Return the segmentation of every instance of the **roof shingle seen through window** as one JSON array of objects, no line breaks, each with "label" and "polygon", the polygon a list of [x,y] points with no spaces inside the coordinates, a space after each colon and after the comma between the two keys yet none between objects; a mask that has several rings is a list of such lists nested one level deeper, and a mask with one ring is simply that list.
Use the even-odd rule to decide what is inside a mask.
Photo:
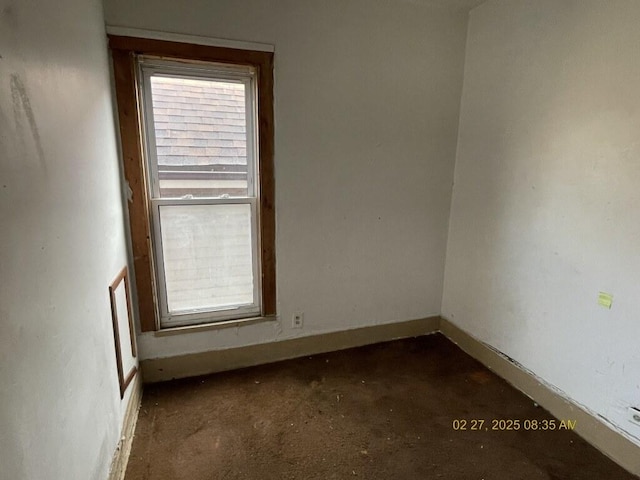
[{"label": "roof shingle seen through window", "polygon": [[215,80],[204,80],[154,76],[151,80],[153,111],[158,165],[173,166],[247,165],[246,139],[245,90],[244,84]]}]

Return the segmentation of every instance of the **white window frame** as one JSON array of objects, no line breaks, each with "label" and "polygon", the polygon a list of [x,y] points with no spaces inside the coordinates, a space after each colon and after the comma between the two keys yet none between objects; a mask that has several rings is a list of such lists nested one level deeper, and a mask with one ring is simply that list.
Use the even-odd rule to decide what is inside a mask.
[{"label": "white window frame", "polygon": [[[261,314],[262,303],[259,213],[260,209],[258,156],[257,91],[255,67],[241,65],[232,65],[203,62],[172,61],[148,56],[139,56],[137,60],[138,68],[138,88],[141,104],[141,127],[143,131],[143,144],[149,215],[151,222],[151,241],[154,263],[153,267],[155,279],[154,292],[159,315],[160,329],[255,317]],[[156,76],[244,83],[245,87],[247,150],[247,197],[161,198],[158,177],[158,167],[150,78]],[[161,206],[216,205],[228,205],[230,204],[249,204],[251,213],[251,239],[253,286],[253,300],[251,304],[236,305],[205,309],[196,309],[170,313],[168,307],[160,219],[160,210]]]}]

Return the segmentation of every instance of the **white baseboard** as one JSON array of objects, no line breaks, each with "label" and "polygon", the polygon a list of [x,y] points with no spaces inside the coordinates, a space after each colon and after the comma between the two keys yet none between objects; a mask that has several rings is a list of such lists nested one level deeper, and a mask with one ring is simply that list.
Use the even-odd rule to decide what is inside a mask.
[{"label": "white baseboard", "polygon": [[[466,352],[558,418],[577,420],[575,432],[600,451],[633,474],[640,476],[640,447],[612,425],[607,423],[596,414],[575,403],[560,392],[498,351],[457,327],[447,320],[439,317],[431,317],[422,319],[390,324],[377,325],[350,330],[297,338],[271,343],[164,358],[149,359],[140,362],[144,381],[150,383],[235,369],[299,357],[334,351],[403,338],[440,332]],[[128,446],[123,444],[121,457],[125,458],[125,468],[130,448],[130,441]],[[122,480],[122,477],[112,476],[109,480]]]},{"label": "white baseboard", "polygon": [[236,369],[300,357],[341,350],[360,346],[433,333],[439,330],[440,316],[435,316],[421,319],[389,324],[374,325],[355,329],[296,338],[263,344],[170,357],[142,360],[141,366],[144,382],[151,383]]},{"label": "white baseboard", "polygon": [[463,350],[515,387],[527,395],[557,418],[577,420],[575,432],[600,451],[631,473],[640,476],[640,447],[610,425],[602,421],[594,412],[590,412],[566,397],[529,371],[518,365],[503,354],[475,338],[445,319],[441,319],[440,326],[440,331]]},{"label": "white baseboard", "polygon": [[133,441],[135,429],[142,397],[142,384],[139,373],[130,385],[131,394],[124,418],[121,439],[114,454],[112,461],[108,480],[124,480],[127,465]]}]

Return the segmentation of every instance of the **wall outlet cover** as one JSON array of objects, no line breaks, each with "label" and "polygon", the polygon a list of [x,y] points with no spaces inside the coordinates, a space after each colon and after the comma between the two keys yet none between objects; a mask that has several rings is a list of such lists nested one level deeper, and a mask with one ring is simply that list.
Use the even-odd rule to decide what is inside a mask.
[{"label": "wall outlet cover", "polygon": [[299,329],[303,328],[304,320],[304,313],[300,312],[294,312],[292,316],[292,328],[295,328]]}]

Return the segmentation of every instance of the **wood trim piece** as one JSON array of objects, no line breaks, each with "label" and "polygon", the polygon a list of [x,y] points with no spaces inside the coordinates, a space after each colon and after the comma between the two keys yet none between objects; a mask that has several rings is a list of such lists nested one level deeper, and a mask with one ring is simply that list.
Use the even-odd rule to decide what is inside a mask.
[{"label": "wood trim piece", "polygon": [[109,286],[109,290],[114,338],[117,368],[120,390],[120,397],[124,399],[124,394],[127,388],[137,373],[137,367],[133,366],[129,372],[125,376],[123,366],[118,316],[117,311],[116,290],[122,282],[124,282],[126,305],[127,308],[131,350],[133,358],[137,357],[137,351],[135,341],[135,331],[131,314],[130,297],[127,274],[128,270],[126,265]]},{"label": "wood trim piece", "polygon": [[109,41],[109,46],[113,51],[117,50],[126,52],[170,58],[194,60],[259,66],[273,57],[273,53],[269,52],[203,45],[135,37],[108,35]]},{"label": "wood trim piece", "polygon": [[141,331],[156,331],[156,317],[153,286],[153,276],[150,245],[150,225],[147,192],[145,181],[141,131],[136,89],[134,57],[132,53],[120,50],[113,50],[112,55],[121,144],[125,177],[130,190],[130,198],[128,206],[134,265]]},{"label": "wood trim piece", "polygon": [[274,135],[273,76],[273,54],[267,54],[258,69],[258,116],[260,171],[260,203],[262,287],[263,316],[276,315],[275,227],[275,183],[274,160]]},{"label": "wood trim piece", "polygon": [[393,340],[430,334],[438,331],[440,318],[438,316],[402,322],[369,326],[355,329],[308,336],[256,345],[162,358],[143,360],[141,366],[144,383],[151,383],[229,370],[306,356],[335,351]]},{"label": "wood trim piece", "polygon": [[135,274],[140,312],[141,332],[157,331],[159,327],[154,291],[153,255],[151,249],[151,224],[149,216],[149,202],[145,181],[142,139],[135,70],[135,55],[140,54],[171,58],[253,66],[257,69],[258,108],[260,203],[260,236],[262,316],[274,316],[277,310],[276,288],[275,223],[274,130],[273,72],[274,62],[272,52],[249,50],[126,36],[108,35],[113,60],[116,92],[125,176],[131,190],[129,213],[133,249]]},{"label": "wood trim piece", "polygon": [[190,44],[195,44],[249,50],[273,52],[275,48],[273,44],[261,43],[218,38],[207,36],[201,36],[189,34],[173,33],[168,32],[119,26],[115,25],[107,25],[106,30],[109,35],[128,37],[153,39],[158,40],[178,42]]},{"label": "wood trim piece", "polygon": [[620,431],[616,431],[612,425],[604,423],[602,419],[594,412],[590,412],[562,394],[529,371],[525,369],[492,347],[480,341],[445,319],[441,319],[440,326],[441,332],[466,352],[547,410],[557,418],[567,418],[577,420],[575,432],[600,451],[624,468],[636,475],[640,476],[640,447],[623,435]]}]

